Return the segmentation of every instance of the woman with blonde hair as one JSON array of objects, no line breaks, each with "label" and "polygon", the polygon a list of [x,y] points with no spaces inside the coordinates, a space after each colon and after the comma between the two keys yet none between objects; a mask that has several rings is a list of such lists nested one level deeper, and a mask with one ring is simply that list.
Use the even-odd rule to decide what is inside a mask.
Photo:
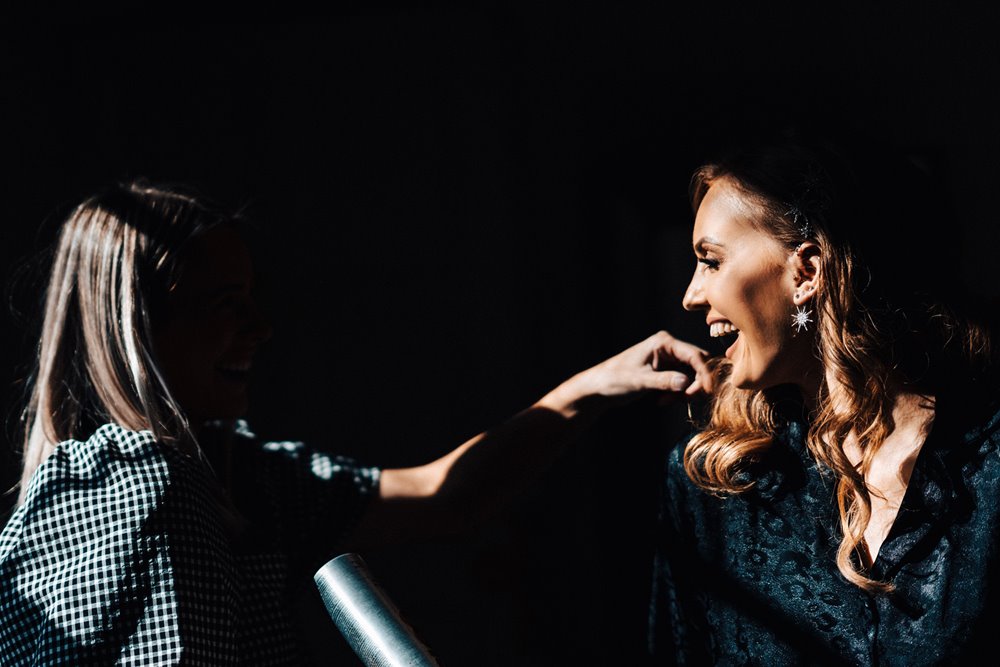
[{"label": "woman with blonde hair", "polygon": [[683,300],[685,309],[704,312],[711,336],[733,340],[723,358],[712,361],[716,387],[705,426],[672,452],[667,466],[651,616],[650,647],[659,664],[907,664],[967,664],[994,643],[992,620],[1000,610],[998,535],[1000,528],[1000,434],[987,328],[955,314],[956,294],[941,283],[959,268],[946,262],[948,247],[928,241],[929,230],[948,231],[927,183],[911,163],[875,151],[838,148],[818,142],[780,141],[748,148],[697,170],[692,182],[694,273]]},{"label": "woman with blonde hair", "polygon": [[255,352],[271,332],[254,301],[252,265],[237,217],[178,191],[132,181],[83,201],[63,224],[54,256],[30,401],[24,414],[25,446],[19,505],[0,537],[0,661],[4,664],[299,664],[289,601],[290,582],[309,576],[336,553],[465,528],[522,486],[555,457],[581,428],[610,404],[650,391],[692,395],[708,381],[703,351],[661,332],[563,383],[525,411],[424,466],[379,470],[316,451],[299,442],[260,442],[239,419],[247,408],[247,386]]}]

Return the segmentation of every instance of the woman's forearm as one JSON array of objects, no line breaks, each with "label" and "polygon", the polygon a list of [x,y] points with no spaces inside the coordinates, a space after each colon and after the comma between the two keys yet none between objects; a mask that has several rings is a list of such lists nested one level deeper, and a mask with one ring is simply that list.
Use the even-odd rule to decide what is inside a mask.
[{"label": "woman's forearm", "polygon": [[[704,351],[661,332],[639,344],[563,382],[536,403],[495,428],[475,436],[447,454],[422,466],[382,471],[379,497],[373,502],[354,535],[351,546],[372,546],[427,535],[465,531],[506,501],[550,465],[565,449],[568,444],[610,406],[651,390],[681,395],[709,389]],[[687,367],[690,372],[660,370],[660,366]]]}]

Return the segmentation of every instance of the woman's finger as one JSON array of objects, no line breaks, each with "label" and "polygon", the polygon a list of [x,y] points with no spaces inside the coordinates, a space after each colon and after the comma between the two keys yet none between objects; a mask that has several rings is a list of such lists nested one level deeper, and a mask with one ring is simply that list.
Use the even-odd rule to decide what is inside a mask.
[{"label": "woman's finger", "polygon": [[653,380],[653,388],[669,392],[680,393],[685,391],[693,381],[687,374],[676,371],[656,371]]}]

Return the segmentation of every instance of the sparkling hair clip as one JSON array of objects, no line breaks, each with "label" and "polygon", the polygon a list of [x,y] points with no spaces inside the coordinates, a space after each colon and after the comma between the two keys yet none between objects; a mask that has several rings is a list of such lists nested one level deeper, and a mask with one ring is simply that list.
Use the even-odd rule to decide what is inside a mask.
[{"label": "sparkling hair clip", "polygon": [[797,229],[802,239],[807,240],[813,238],[815,230],[810,218],[804,211],[808,210],[822,219],[829,207],[829,195],[828,190],[825,186],[828,180],[822,167],[815,163],[809,165],[799,187],[801,194],[790,203],[784,203],[787,209],[784,215],[791,218],[793,224]]},{"label": "sparkling hair clip", "polygon": [[786,216],[790,216],[794,225],[798,229],[799,233],[803,239],[808,239],[812,237],[813,229],[808,217],[797,204],[787,205],[788,209],[785,213]]}]

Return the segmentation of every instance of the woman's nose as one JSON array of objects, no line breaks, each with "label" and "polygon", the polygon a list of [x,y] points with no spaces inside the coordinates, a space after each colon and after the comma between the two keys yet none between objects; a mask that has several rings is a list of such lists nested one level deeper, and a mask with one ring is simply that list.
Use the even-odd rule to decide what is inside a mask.
[{"label": "woman's nose", "polygon": [[700,309],[706,306],[706,302],[703,295],[701,280],[696,270],[689,284],[682,300],[682,304],[685,309],[689,311]]}]

